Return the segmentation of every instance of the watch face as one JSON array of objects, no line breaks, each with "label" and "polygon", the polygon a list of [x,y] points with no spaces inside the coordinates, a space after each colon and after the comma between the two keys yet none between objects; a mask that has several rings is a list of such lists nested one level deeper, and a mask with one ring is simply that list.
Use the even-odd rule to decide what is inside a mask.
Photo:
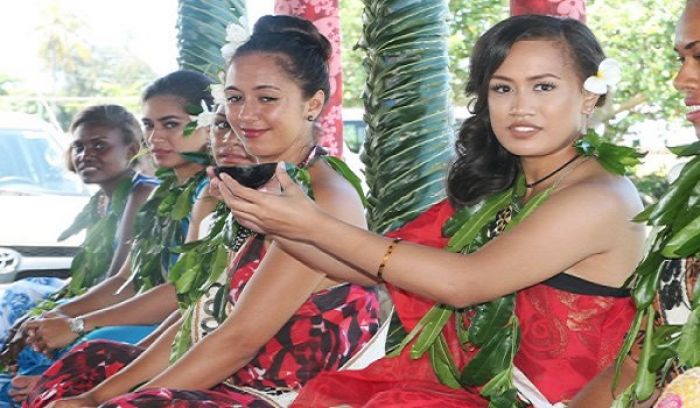
[{"label": "watch face", "polygon": [[71,331],[78,334],[82,334],[84,331],[84,319],[80,318],[72,318],[69,324],[69,327]]}]

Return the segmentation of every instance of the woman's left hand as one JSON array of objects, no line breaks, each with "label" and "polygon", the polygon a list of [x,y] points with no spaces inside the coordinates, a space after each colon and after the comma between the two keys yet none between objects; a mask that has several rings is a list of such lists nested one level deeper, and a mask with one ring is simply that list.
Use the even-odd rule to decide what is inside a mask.
[{"label": "woman's left hand", "polygon": [[272,192],[252,189],[244,187],[226,174],[222,174],[220,180],[214,180],[226,204],[232,211],[238,222],[254,231],[281,236],[289,239],[302,240],[307,237],[313,226],[315,221],[322,212],[316,205],[289,176],[282,163],[276,168],[276,176],[281,188],[281,192]]}]

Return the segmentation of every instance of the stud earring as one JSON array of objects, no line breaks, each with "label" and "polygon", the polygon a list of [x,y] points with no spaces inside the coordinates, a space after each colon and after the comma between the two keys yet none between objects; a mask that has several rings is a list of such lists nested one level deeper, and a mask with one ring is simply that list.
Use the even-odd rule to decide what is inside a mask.
[{"label": "stud earring", "polygon": [[310,115],[306,117],[307,121],[312,122],[313,122],[315,118],[314,117],[313,115]]}]

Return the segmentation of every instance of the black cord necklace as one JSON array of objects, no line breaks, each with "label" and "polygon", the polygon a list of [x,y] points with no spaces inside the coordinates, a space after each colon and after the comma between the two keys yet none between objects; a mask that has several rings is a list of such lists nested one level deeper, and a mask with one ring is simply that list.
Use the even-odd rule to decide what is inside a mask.
[{"label": "black cord necklace", "polygon": [[568,166],[580,157],[580,155],[576,155],[565,163],[545,176],[531,183],[525,183],[526,188],[532,188],[537,185],[547,180]]}]

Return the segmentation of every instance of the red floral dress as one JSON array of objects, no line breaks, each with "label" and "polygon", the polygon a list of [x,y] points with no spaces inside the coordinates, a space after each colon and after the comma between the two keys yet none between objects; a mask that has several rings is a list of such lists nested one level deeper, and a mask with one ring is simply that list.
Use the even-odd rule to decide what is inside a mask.
[{"label": "red floral dress", "polygon": [[[627,292],[619,289],[605,287],[561,274],[549,280],[520,291],[516,298],[516,311],[521,327],[521,343],[514,362],[552,403],[569,399],[615,358],[634,315],[634,307]],[[480,396],[478,389],[453,389],[441,384],[435,375],[427,353],[421,359],[410,359],[410,347],[406,347],[398,357],[380,359],[363,370],[323,373],[307,384],[301,391],[292,407],[328,407],[342,404],[352,407],[394,407],[411,408],[488,407],[488,402]],[[437,205],[401,229],[390,234],[413,242],[435,247],[444,247],[447,241],[441,234],[441,227],[454,211],[446,201]],[[388,287],[399,318],[407,333],[411,330],[434,303],[389,285]],[[464,351],[459,344],[453,321],[446,324],[444,331],[450,350],[458,367],[464,367],[477,351],[473,348]]]},{"label": "red floral dress", "polygon": [[[224,406],[249,407],[276,407],[275,395],[298,389],[309,380],[324,371],[337,370],[372,337],[378,327],[378,302],[375,290],[349,284],[342,284],[313,294],[252,360],[223,383],[208,390],[196,390],[150,389],[119,396],[101,405],[105,407],[201,407]],[[46,371],[23,405],[27,407],[42,407],[57,399],[81,394],[91,389],[135,359],[144,350],[125,344],[101,341],[84,343],[70,352]],[[230,301],[233,306],[265,254],[261,237],[252,237],[242,248],[233,264],[238,265],[230,276]],[[196,323],[197,329],[198,333],[202,327]]]}]

